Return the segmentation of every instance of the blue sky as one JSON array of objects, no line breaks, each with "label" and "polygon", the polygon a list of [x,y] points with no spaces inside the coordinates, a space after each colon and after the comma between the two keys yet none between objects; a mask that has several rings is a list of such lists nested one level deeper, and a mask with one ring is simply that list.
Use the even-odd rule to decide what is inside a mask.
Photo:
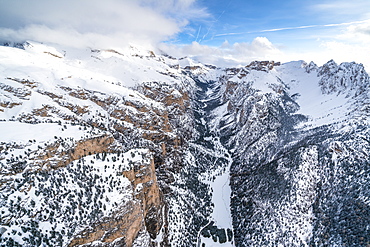
[{"label": "blue sky", "polygon": [[[219,45],[226,40],[231,43],[251,41],[258,36],[264,36],[274,43],[283,44],[300,44],[314,41],[320,38],[329,38],[334,36],[338,32],[339,28],[349,26],[342,23],[349,23],[368,20],[370,17],[370,0],[363,1],[359,0],[351,1],[308,1],[286,0],[282,1],[260,0],[201,0],[196,3],[200,6],[204,6],[210,14],[211,17],[198,20],[191,20],[188,26],[179,34],[178,39],[173,41],[180,43],[190,43],[194,41],[204,44],[211,45]],[[324,26],[331,24],[343,24],[336,26]]]},{"label": "blue sky", "polygon": [[[209,18],[195,20],[191,20],[188,26],[180,33],[178,43],[190,43],[194,41],[205,44],[212,45],[217,45],[226,40],[232,43],[237,42],[243,42],[251,40],[257,36],[263,36],[274,42],[281,43],[285,43],[290,40],[300,42],[306,39],[310,40],[318,38],[332,35],[338,26],[325,27],[324,25],[348,23],[367,20],[370,18],[370,1],[366,0],[342,1],[316,1],[310,0],[306,1],[288,0],[281,1],[261,0],[201,0],[196,3],[201,7],[205,7],[210,14]],[[264,31],[285,28],[292,28],[292,29],[272,31]],[[309,28],[298,28],[305,26],[314,26]]]},{"label": "blue sky", "polygon": [[352,61],[363,63],[370,71],[370,33],[370,0],[286,0],[282,1],[270,0],[108,0],[66,0],[62,1],[40,0],[18,0],[14,1],[0,0],[0,41],[24,41],[29,40],[75,47],[106,48],[121,48],[128,45],[139,45],[163,51],[176,56],[189,56],[200,61],[220,65],[234,66],[247,63],[253,60],[275,60],[285,62],[293,60],[315,61],[318,65],[334,58],[337,62]]},{"label": "blue sky", "polygon": [[[348,61],[357,61],[365,64],[370,68],[370,61],[365,54],[370,52],[370,0],[354,0],[350,1],[336,0],[309,0],[303,1],[289,0],[281,1],[259,0],[200,0],[195,2],[200,8],[204,7],[209,15],[202,18],[190,20],[188,25],[174,38],[167,42],[177,44],[195,44],[204,48],[217,47],[222,49],[223,43],[227,42],[227,49],[235,45],[244,46],[248,49],[254,49],[252,44],[256,39],[263,38],[263,42],[269,42],[268,47],[272,52],[272,60],[280,55],[282,61],[303,59],[316,61],[320,64],[333,58],[339,62]],[[260,58],[268,58],[269,51],[264,55]],[[198,46],[197,53],[201,50]],[[246,56],[251,55],[247,51]],[[255,59],[259,56],[251,56]]]},{"label": "blue sky", "polygon": [[189,29],[181,34],[180,42],[190,42],[195,41],[212,45],[222,42],[226,39],[230,42],[242,42],[252,38],[263,30],[272,29],[282,27],[304,25],[303,19],[291,14],[301,12],[302,6],[295,4],[298,1],[262,1],[264,0],[254,1],[231,0],[223,1],[217,0],[211,1],[201,0],[198,4],[205,6],[211,15],[211,18],[201,21],[197,21],[191,22],[189,26],[194,30]]}]

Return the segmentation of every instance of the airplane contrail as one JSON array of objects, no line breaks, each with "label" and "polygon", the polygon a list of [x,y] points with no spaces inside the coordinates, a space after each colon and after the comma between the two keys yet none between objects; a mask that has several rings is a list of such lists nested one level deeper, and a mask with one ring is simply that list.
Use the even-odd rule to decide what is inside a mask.
[{"label": "airplane contrail", "polygon": [[325,27],[344,26],[354,24],[359,24],[367,22],[369,22],[369,20],[365,20],[361,21],[358,21],[341,23],[331,24],[313,25],[309,25],[293,27],[287,27],[281,28],[269,29],[257,31],[244,32],[234,33],[229,33],[219,34],[213,35],[217,37],[222,36],[228,36],[245,34],[258,33],[270,32],[274,32],[288,30],[305,29],[310,28],[321,27]]},{"label": "airplane contrail", "polygon": [[209,28],[208,27],[207,33],[203,35],[202,39],[199,40],[199,43],[207,37],[210,32],[210,31],[213,27],[215,23],[217,23],[222,16],[225,12],[226,10],[229,6],[232,1],[233,0],[230,0],[226,7],[225,8],[222,12],[218,17],[215,22],[213,22]]},{"label": "airplane contrail", "polygon": [[200,24],[198,31],[195,41],[197,41],[201,30],[201,26]]}]

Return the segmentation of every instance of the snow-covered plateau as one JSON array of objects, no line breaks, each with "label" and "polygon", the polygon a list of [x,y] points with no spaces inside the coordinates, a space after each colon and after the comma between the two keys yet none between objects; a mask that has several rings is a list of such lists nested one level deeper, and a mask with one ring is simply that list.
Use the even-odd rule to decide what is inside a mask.
[{"label": "snow-covered plateau", "polygon": [[370,246],[370,78],[361,64],[351,63],[337,64],[332,60],[322,66],[302,61],[289,62],[257,61],[234,68],[222,68],[197,62],[188,57],[178,58],[135,47],[119,50],[74,49],[31,42],[16,45],[6,44],[0,47],[0,246],[192,246],[201,247],[226,246]]}]

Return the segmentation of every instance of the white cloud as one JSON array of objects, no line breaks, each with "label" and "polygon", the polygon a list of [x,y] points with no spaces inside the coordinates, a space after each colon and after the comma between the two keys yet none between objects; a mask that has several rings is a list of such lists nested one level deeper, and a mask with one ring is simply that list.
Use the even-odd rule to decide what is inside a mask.
[{"label": "white cloud", "polygon": [[358,20],[370,18],[369,7],[370,9],[370,1],[366,0],[358,0],[354,1],[342,0],[324,0],[317,4],[310,5],[310,9],[315,12],[320,14],[321,18],[326,18],[332,20],[342,20],[342,18],[346,19],[346,18],[350,17],[354,18]]},{"label": "white cloud", "polygon": [[327,53],[334,59],[341,61],[347,61],[349,62],[354,61],[364,63],[370,68],[370,59],[366,56],[363,55],[366,54],[370,54],[370,47],[365,47],[360,45],[350,44],[342,42],[334,41],[330,41],[332,42],[326,42],[322,44],[326,50]]},{"label": "white cloud", "polygon": [[362,44],[356,44],[337,40],[325,41],[318,41],[316,48],[309,51],[304,49],[300,50],[294,50],[284,47],[280,47],[272,43],[265,37],[257,37],[250,43],[245,42],[241,43],[229,44],[226,40],[220,47],[215,47],[204,45],[194,42],[190,45],[178,46],[175,45],[161,44],[160,49],[169,54],[179,57],[189,56],[197,61],[218,66],[235,67],[233,66],[245,65],[255,60],[272,60],[281,62],[285,62],[301,60],[308,62],[313,61],[320,66],[333,58],[337,63],[346,62],[355,62],[364,64],[367,71],[370,72],[370,57],[363,54],[370,54],[370,46]]},{"label": "white cloud", "polygon": [[174,18],[181,20],[182,19],[202,19],[206,17],[210,17],[210,15],[204,7],[198,7],[197,0],[141,0],[144,4],[151,7],[157,11],[163,13],[168,14]]},{"label": "white cloud", "polygon": [[257,37],[250,43],[247,42],[230,44],[226,41],[219,47],[214,47],[200,44],[196,41],[189,45],[179,46],[175,45],[161,44],[160,49],[169,54],[179,57],[188,56],[198,61],[219,66],[231,66],[244,65],[256,60],[279,60],[284,54],[265,37]]},{"label": "white cloud", "polygon": [[355,24],[349,26],[342,30],[343,31],[331,40],[322,43],[322,45],[328,54],[332,56],[334,60],[335,59],[342,61],[353,61],[364,64],[368,72],[370,72],[370,57],[366,54],[370,54],[370,19],[367,22]]},{"label": "white cloud", "polygon": [[342,34],[338,35],[338,39],[344,40],[348,42],[357,43],[361,43],[370,44],[370,20],[367,20],[367,21],[363,23],[355,24],[348,26]]},{"label": "white cloud", "polygon": [[354,62],[363,64],[368,72],[370,72],[370,56],[366,55],[370,53],[370,20],[364,22],[358,23],[343,27],[337,28],[337,34],[327,38],[318,41],[316,47],[310,51],[285,53],[286,55],[286,59],[303,59],[307,61],[314,61],[320,65],[333,58],[337,63],[346,62]]},{"label": "white cloud", "polygon": [[[0,1],[0,35],[0,39],[5,41],[18,41],[31,40],[69,45],[78,47],[87,45],[99,48],[125,45],[129,43],[142,44],[154,44],[167,39],[181,31],[182,27],[187,24],[187,19],[196,16],[201,18],[207,16],[206,10],[195,7],[194,0],[140,0],[136,1],[126,0],[110,0],[106,1],[94,0],[67,0],[61,1],[39,0],[30,1],[26,0]],[[177,15],[174,13],[182,13]]]}]

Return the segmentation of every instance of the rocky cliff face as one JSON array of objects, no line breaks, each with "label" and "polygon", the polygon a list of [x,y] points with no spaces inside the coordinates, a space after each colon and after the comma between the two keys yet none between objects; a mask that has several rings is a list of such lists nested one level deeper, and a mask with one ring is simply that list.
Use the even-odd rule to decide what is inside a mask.
[{"label": "rocky cliff face", "polygon": [[333,60],[320,67],[313,63],[295,62],[284,64],[273,62],[255,62],[240,68],[222,68],[196,63],[188,58],[178,59],[132,48],[124,52],[109,50],[66,51],[34,43],[28,43],[19,48],[1,47],[0,72],[0,132],[0,176],[1,196],[0,243],[5,246],[321,246],[369,246],[369,143],[369,101],[368,92],[369,78],[362,65],[347,63],[337,65]]},{"label": "rocky cliff face", "polygon": [[92,244],[100,246],[110,246],[114,245],[127,246],[132,246],[137,236],[146,230],[151,239],[155,239],[162,225],[162,218],[163,198],[156,179],[154,161],[152,158],[149,164],[147,161],[146,164],[138,163],[135,164],[127,170],[123,170],[122,175],[130,181],[134,198],[125,205],[117,208],[114,213],[95,222],[86,228],[71,240],[68,246],[87,246]]}]

